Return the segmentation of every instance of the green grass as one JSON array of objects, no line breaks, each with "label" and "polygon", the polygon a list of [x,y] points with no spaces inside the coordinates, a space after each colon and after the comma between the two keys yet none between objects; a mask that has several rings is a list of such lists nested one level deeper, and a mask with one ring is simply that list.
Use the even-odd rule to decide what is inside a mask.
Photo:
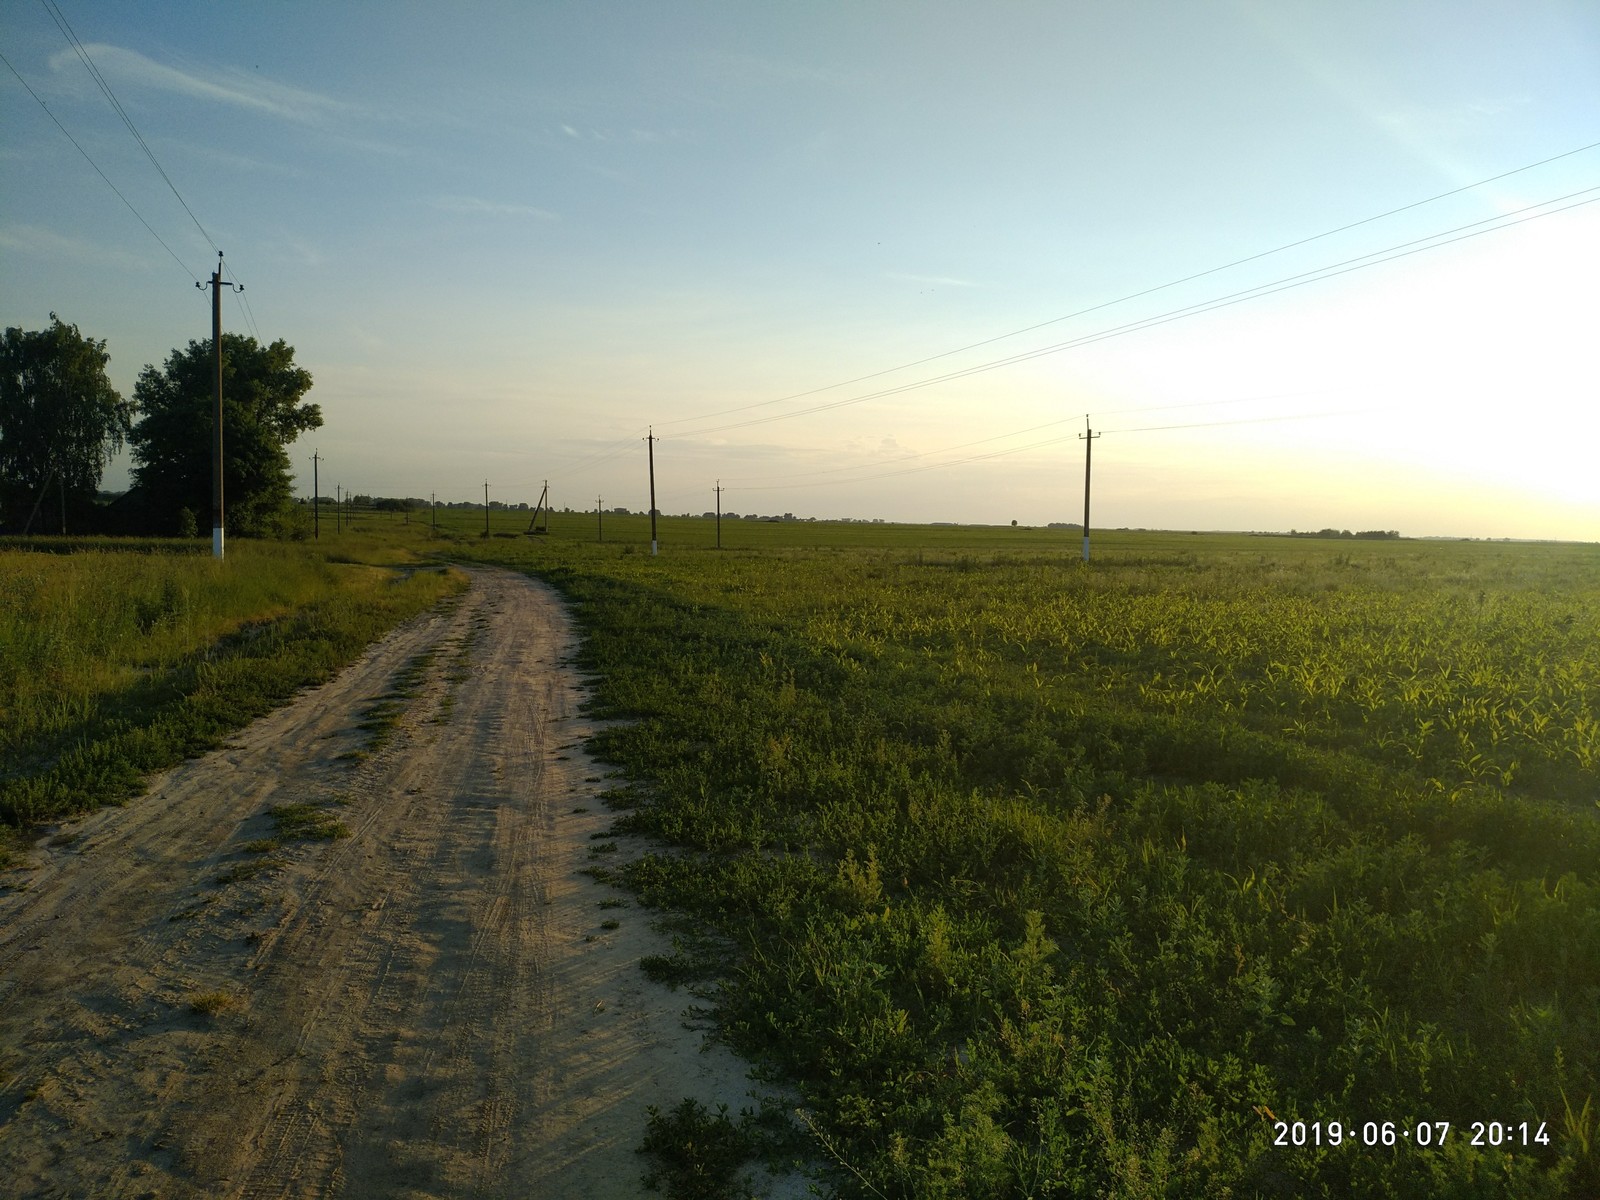
[{"label": "green grass", "polygon": [[803,1142],[789,1118],[778,1106],[769,1103],[756,1110],[744,1109],[736,1120],[729,1117],[727,1105],[718,1105],[715,1113],[690,1097],[668,1111],[650,1105],[646,1136],[639,1150],[652,1164],[645,1177],[646,1185],[681,1200],[733,1200],[760,1194],[758,1163],[777,1168],[788,1165]]},{"label": "green grass", "polygon": [[47,543],[44,550],[0,548],[0,818],[13,844],[19,830],[136,796],[147,775],[218,745],[228,733],[283,703],[301,688],[324,681],[390,627],[465,586],[459,573],[394,567],[417,557],[395,536],[349,537],[318,546],[236,541],[220,563],[182,542],[96,539],[67,554],[65,544]]},{"label": "green grass", "polygon": [[349,831],[345,824],[324,808],[304,803],[271,806],[269,814],[273,820],[276,840],[332,840],[349,836]]},{"label": "green grass", "polygon": [[[660,558],[648,555],[648,519],[608,517],[605,545],[593,544],[593,515],[555,514],[550,537],[520,538],[527,514],[495,512],[487,539],[470,513],[446,514],[441,533],[373,518],[308,554],[262,546],[262,580],[209,579],[207,561],[164,552],[63,559],[0,552],[0,682],[34,689],[4,716],[6,816],[22,821],[133,793],[139,773],[281,701],[288,678],[315,678],[399,615],[380,600],[451,585],[421,572],[403,585],[357,561],[405,562],[414,547],[534,570],[565,590],[586,633],[581,665],[599,676],[594,715],[624,719],[591,746],[612,764],[618,831],[654,837],[662,851],[590,873],[674,914],[676,951],[644,964],[661,978],[716,990],[719,1033],[800,1091],[814,1152],[842,1196],[1056,1196],[1573,1197],[1600,1194],[1595,1105],[1600,1093],[1600,554],[1594,546],[1324,542],[1226,535],[1105,533],[1085,570],[1071,531],[725,522],[718,554],[709,520],[662,519]],[[1446,1148],[1274,1147],[1275,1121],[1452,1121]],[[738,1172],[731,1117],[680,1107],[652,1123],[652,1154],[668,1186],[673,1163]],[[1472,1120],[1544,1123],[1549,1144],[1472,1147]],[[167,658],[141,659],[143,645],[189,623]],[[215,616],[192,596],[246,589]]]},{"label": "green grass", "polygon": [[[563,536],[559,514],[550,539],[456,543],[456,548],[537,571],[567,592],[587,633],[582,665],[600,675],[596,716],[628,718],[593,746],[621,770],[620,827],[665,845],[616,871],[645,901],[686,914],[705,934],[646,967],[674,983],[717,977],[720,1033],[798,1087],[834,1183],[845,1196],[1579,1196],[1600,1193],[1593,1101],[1600,1095],[1600,553],[1592,546],[1320,542],[1238,536],[1109,534],[1085,570],[1069,533],[813,525],[752,528],[750,545],[715,554],[695,521],[663,533],[663,556]],[[1273,1120],[1453,1122],[1445,1149],[1273,1146]],[[1472,1147],[1469,1123],[1492,1114],[1547,1127],[1548,1145]]]},{"label": "green grass", "polygon": [[189,1004],[191,1011],[197,1014],[214,1017],[230,1010],[238,1005],[240,997],[225,991],[213,990],[194,994],[190,997]]}]

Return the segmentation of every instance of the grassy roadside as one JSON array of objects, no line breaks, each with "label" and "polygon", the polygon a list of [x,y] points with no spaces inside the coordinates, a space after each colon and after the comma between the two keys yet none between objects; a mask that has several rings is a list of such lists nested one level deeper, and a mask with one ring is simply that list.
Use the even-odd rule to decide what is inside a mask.
[{"label": "grassy roadside", "polygon": [[137,795],[146,776],[217,745],[227,734],[287,701],[298,689],[324,681],[390,628],[465,586],[464,577],[446,568],[392,569],[417,559],[400,538],[369,536],[312,546],[238,541],[220,564],[191,543],[151,541],[62,553],[0,547],[0,853],[13,852],[23,829]]},{"label": "grassy roadside", "polygon": [[[1319,546],[1130,539],[1089,572],[975,539],[929,551],[891,544],[644,555],[634,546],[482,541],[472,553],[541,573],[574,601],[604,715],[634,718],[602,736],[600,752],[627,772],[622,825],[666,844],[626,873],[646,901],[690,915],[707,936],[686,939],[672,974],[718,980],[722,1034],[802,1089],[810,1126],[844,1196],[1582,1196],[1600,1189],[1600,832],[1594,722],[1600,703],[1600,566],[1591,547]],[[1279,1123],[1342,1122],[1342,1145],[1275,1145]],[[1361,1144],[1366,1121],[1412,1132],[1392,1147]],[[1450,1120],[1445,1147],[1417,1145],[1416,1128]]]}]

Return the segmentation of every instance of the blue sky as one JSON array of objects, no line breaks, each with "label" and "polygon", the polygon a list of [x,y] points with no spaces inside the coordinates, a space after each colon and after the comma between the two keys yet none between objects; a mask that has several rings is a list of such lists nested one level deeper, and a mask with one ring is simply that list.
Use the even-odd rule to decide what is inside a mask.
[{"label": "blue sky", "polygon": [[[1600,12],[1591,3],[609,4],[56,4],[248,296],[224,310],[227,328],[287,339],[312,375],[327,424],[292,450],[324,454],[323,483],[388,494],[534,499],[549,478],[557,505],[647,505],[643,433],[654,424],[662,509],[702,512],[719,477],[732,510],[1037,524],[1081,516],[1083,414],[1108,433],[1095,446],[1095,523],[1176,528],[1397,528],[1409,534],[1600,539],[1594,332],[1600,324],[1600,204],[1550,210],[1600,197],[1600,141]],[[0,71],[0,321],[38,329],[53,311],[110,345],[113,380],[128,394],[140,368],[210,330],[207,300],[193,288],[216,254],[125,129],[41,3],[5,0],[0,50],[170,249],[140,224],[9,71]],[[1117,330],[1452,231],[1489,233],[1150,327]],[[1173,287],[1161,286],[1558,155],[1557,161]],[[1065,343],[1061,350],[938,383],[859,398]]]}]

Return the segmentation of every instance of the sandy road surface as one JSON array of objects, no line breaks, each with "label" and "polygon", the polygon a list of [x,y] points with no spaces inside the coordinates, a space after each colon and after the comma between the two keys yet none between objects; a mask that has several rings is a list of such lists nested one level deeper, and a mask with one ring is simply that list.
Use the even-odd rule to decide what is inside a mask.
[{"label": "sandy road surface", "polygon": [[[748,1104],[741,1065],[682,1026],[684,999],[644,980],[636,960],[663,947],[639,909],[598,907],[618,894],[580,873],[592,863],[590,835],[606,827],[597,769],[578,744],[594,727],[579,712],[584,682],[566,662],[577,644],[567,616],[549,588],[512,573],[479,570],[460,605],[405,625],[336,679],[241,732],[228,747],[157,778],[144,798],[41,842],[26,889],[0,896],[0,1195],[51,1197],[619,1197],[643,1195],[638,1145],[647,1104],[671,1104],[684,1095]],[[356,724],[405,665],[432,651],[425,676],[389,740],[364,759],[348,756],[371,740]],[[266,854],[245,845],[272,835],[271,805],[323,804],[351,830],[342,840],[292,842]]]}]

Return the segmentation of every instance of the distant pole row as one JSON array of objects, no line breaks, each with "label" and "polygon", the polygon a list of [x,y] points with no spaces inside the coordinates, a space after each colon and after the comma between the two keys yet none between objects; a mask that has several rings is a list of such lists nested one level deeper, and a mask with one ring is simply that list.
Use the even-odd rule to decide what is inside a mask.
[{"label": "distant pole row", "polygon": [[[1090,521],[1093,441],[1103,436],[1093,431],[1090,418],[1086,413],[1085,432],[1077,436],[1085,443],[1085,467],[1082,560],[1088,564],[1091,552]],[[659,554],[653,448],[655,440],[652,426],[646,436],[649,479],[651,536],[651,555]],[[320,505],[318,491],[318,468],[320,453],[313,453],[313,483],[314,537],[319,536]],[[715,546],[721,550],[722,493],[724,489],[719,478],[715,485]],[[214,549],[217,556],[221,557],[220,468],[217,473],[216,493],[217,513],[214,535]],[[533,517],[536,525],[541,509],[546,514],[544,529],[548,533],[549,490],[547,479]],[[484,481],[484,537],[490,536],[490,513],[489,480]],[[596,495],[597,541],[603,542],[603,496]],[[437,492],[430,493],[432,530],[437,533]],[[336,485],[336,520],[340,521],[345,497],[339,497],[343,485]],[[220,407],[216,450],[220,457]],[[220,276],[220,268],[213,280]]]}]

